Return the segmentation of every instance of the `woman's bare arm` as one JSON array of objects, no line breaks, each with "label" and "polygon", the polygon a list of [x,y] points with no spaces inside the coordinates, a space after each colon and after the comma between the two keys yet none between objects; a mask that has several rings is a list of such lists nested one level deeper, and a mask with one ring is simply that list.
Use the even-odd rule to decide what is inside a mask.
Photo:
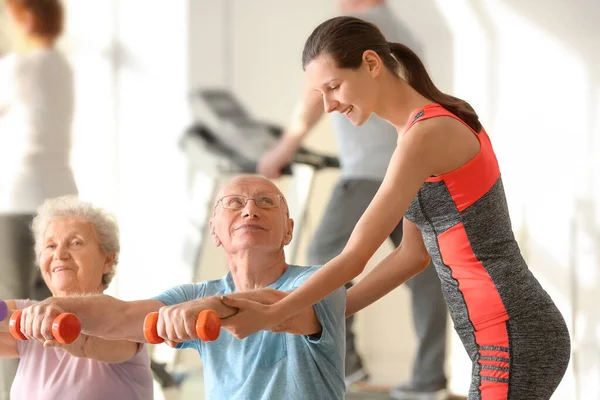
[{"label": "woman's bare arm", "polygon": [[[314,335],[322,332],[322,327],[312,306],[309,306],[296,314],[282,325],[282,329],[277,330],[277,332],[285,332],[300,335]],[[284,292],[268,288],[256,290],[234,293],[227,296],[231,298],[239,298],[254,301],[262,304],[269,305],[273,304],[289,295],[290,292]]]},{"label": "woman's bare arm", "polygon": [[375,302],[403,283],[422,271],[429,264],[430,258],[424,245],[419,227],[404,218],[403,223],[403,243],[378,264],[363,278],[349,289],[347,295],[346,317],[350,316]]},{"label": "woman's bare arm", "polygon": [[299,310],[317,302],[360,274],[368,261],[400,221],[423,183],[430,175],[438,175],[455,169],[463,165],[475,156],[479,150],[479,143],[472,133],[461,123],[450,118],[441,117],[424,121],[412,127],[400,140],[390,162],[384,181],[367,209],[357,224],[343,252],[326,264],[302,285],[288,296],[272,306],[270,320],[277,324],[295,314]]}]

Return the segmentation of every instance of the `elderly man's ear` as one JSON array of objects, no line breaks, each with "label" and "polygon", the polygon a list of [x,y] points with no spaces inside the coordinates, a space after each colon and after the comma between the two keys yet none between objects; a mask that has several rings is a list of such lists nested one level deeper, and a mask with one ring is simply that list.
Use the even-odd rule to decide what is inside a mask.
[{"label": "elderly man's ear", "polygon": [[287,229],[284,235],[283,246],[287,245],[291,242],[293,235],[294,222],[293,219],[289,218],[287,220]]},{"label": "elderly man's ear", "polygon": [[213,221],[211,218],[209,221],[209,227],[211,234],[212,239],[215,246],[218,247],[222,245],[222,243],[216,233],[215,230],[214,226]]}]

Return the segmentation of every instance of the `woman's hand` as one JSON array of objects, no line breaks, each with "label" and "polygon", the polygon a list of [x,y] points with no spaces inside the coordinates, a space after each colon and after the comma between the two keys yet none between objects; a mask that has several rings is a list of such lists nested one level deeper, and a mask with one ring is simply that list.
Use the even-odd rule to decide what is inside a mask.
[{"label": "woman's hand", "polygon": [[221,300],[225,305],[236,308],[239,310],[236,314],[228,318],[222,320],[222,327],[239,339],[243,339],[261,330],[268,330],[280,324],[284,321],[278,321],[275,314],[275,307],[272,305],[266,305],[255,301],[244,299],[225,296],[221,296]]}]

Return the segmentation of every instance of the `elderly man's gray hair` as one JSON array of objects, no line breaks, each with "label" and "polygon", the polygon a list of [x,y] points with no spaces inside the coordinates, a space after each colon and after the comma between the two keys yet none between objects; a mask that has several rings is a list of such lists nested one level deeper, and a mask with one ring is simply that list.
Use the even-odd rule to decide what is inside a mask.
[{"label": "elderly man's gray hair", "polygon": [[115,217],[107,211],[88,202],[83,201],[75,196],[63,196],[46,200],[43,205],[39,207],[31,227],[35,243],[36,262],[39,266],[40,257],[43,245],[43,236],[50,222],[55,219],[60,218],[75,218],[92,224],[95,229],[101,251],[107,254],[111,253],[115,253],[115,258],[112,270],[102,276],[102,282],[105,290],[108,287],[116,272],[116,266],[118,262],[120,246],[119,228]]}]

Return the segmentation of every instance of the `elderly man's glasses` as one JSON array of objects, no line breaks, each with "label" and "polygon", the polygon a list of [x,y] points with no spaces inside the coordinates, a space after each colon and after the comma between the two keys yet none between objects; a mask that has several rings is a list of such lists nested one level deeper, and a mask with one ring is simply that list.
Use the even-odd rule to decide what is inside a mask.
[{"label": "elderly man's glasses", "polygon": [[283,195],[271,193],[262,193],[250,198],[242,195],[229,195],[223,197],[217,201],[217,206],[220,201],[223,208],[229,210],[239,210],[244,208],[249,200],[253,200],[255,202],[256,206],[262,209],[269,209],[279,207],[284,200]]}]

